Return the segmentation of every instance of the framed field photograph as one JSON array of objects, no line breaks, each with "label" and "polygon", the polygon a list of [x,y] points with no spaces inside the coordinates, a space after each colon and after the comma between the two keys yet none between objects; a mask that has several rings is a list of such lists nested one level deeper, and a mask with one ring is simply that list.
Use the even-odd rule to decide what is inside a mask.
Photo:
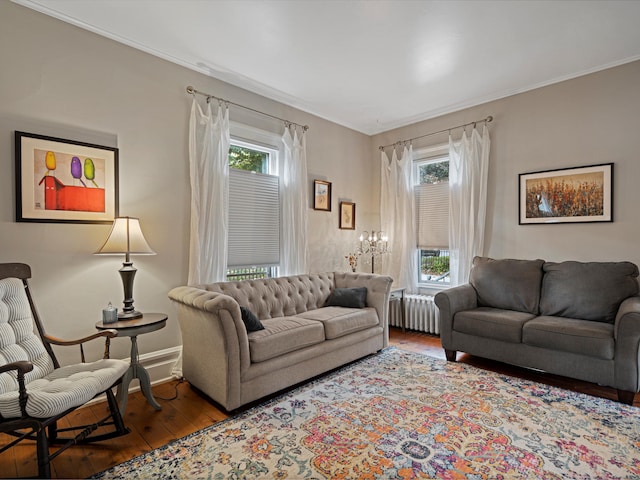
[{"label": "framed field photograph", "polygon": [[15,131],[16,217],[16,222],[75,223],[104,224],[111,223],[118,214],[118,149],[116,148]]},{"label": "framed field photograph", "polygon": [[613,222],[613,207],[612,203],[613,195],[613,163],[519,174],[519,224],[562,223],[607,222]]},{"label": "framed field photograph", "polygon": [[326,181],[318,180],[314,180],[314,210],[331,211],[331,183]]},{"label": "framed field photograph", "polygon": [[349,202],[340,202],[339,228],[344,229],[355,230],[355,203]]}]

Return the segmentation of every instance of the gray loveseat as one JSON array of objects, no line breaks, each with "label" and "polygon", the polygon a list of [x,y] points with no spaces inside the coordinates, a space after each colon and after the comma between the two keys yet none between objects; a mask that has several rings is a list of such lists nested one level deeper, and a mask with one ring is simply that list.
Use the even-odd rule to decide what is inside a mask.
[{"label": "gray loveseat", "polygon": [[[169,292],[169,297],[176,303],[183,344],[183,375],[190,383],[228,410],[236,408],[382,349],[388,345],[388,302],[392,278],[385,276],[368,274],[335,272],[265,279],[215,283],[206,285],[177,287]],[[351,305],[351,297],[336,295],[364,287],[363,308],[348,306],[326,306],[330,294],[334,304]],[[241,306],[257,316],[264,329],[248,332],[242,317]]]},{"label": "gray loveseat", "polygon": [[638,267],[630,262],[568,262],[555,263],[538,260],[495,259],[475,257],[469,283],[438,293],[434,299],[440,310],[442,344],[448,360],[455,361],[457,351],[516,365],[539,369],[548,372],[616,388],[620,402],[631,404],[640,386],[640,298],[638,294]]}]

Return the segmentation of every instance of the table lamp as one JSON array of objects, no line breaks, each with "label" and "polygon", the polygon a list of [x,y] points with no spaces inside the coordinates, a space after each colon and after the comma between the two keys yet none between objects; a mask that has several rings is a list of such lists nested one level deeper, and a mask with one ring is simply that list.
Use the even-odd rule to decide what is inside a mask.
[{"label": "table lamp", "polygon": [[142,232],[138,218],[126,217],[120,217],[115,219],[111,230],[105,244],[94,254],[125,254],[125,260],[122,267],[119,271],[122,279],[124,291],[124,308],[118,314],[118,319],[125,320],[138,318],[142,317],[142,313],[135,310],[134,306],[133,291],[133,284],[135,275],[137,271],[130,259],[130,255],[154,255],[155,253],[148,244]]}]

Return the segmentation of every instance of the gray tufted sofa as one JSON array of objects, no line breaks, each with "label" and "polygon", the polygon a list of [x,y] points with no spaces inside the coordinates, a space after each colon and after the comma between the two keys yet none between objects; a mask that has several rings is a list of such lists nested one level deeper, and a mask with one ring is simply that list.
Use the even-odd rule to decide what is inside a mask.
[{"label": "gray tufted sofa", "polygon": [[[232,410],[248,403],[385,348],[388,344],[388,302],[392,278],[385,276],[368,274],[336,272],[233,282],[223,282],[197,286],[183,286],[172,289],[168,295],[176,303],[183,344],[183,375],[190,383],[228,410]],[[334,288],[367,287],[365,309],[324,305]],[[240,306],[246,307],[260,319],[265,329],[248,333],[242,320]]]},{"label": "gray tufted sofa", "polygon": [[436,294],[435,301],[440,310],[442,344],[448,360],[454,361],[458,350],[482,357],[592,382],[618,389],[618,397],[621,402],[632,404],[635,392],[640,391],[640,303],[637,266],[629,262],[546,262],[542,260],[495,259],[475,257],[469,283]]}]

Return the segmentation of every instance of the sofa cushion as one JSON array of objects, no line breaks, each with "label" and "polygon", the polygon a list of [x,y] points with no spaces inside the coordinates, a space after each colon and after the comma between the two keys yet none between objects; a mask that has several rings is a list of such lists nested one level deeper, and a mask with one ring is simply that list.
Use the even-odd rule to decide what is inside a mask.
[{"label": "sofa cushion", "polygon": [[326,306],[335,306],[353,308],[363,308],[366,304],[367,291],[366,287],[354,287],[352,288],[335,288],[332,292],[327,300]]},{"label": "sofa cushion", "polygon": [[469,282],[477,292],[478,305],[488,307],[538,314],[540,293],[543,273],[542,267],[545,261],[537,260],[493,259],[485,257],[474,257]]},{"label": "sofa cushion", "polygon": [[324,326],[326,339],[333,339],[375,326],[379,324],[378,316],[375,309],[370,307],[368,308],[359,309],[331,306],[310,311],[297,315],[300,317],[321,322]]},{"label": "sofa cushion", "polygon": [[544,274],[540,304],[540,314],[548,316],[557,316],[580,319],[607,322],[614,322],[617,311],[623,300],[638,293],[638,267],[630,262],[590,262],[586,263],[570,261],[559,263],[546,262],[544,266]]},{"label": "sofa cushion", "polygon": [[479,307],[474,309],[462,311],[455,314],[453,322],[453,330],[461,333],[514,343],[520,343],[522,339],[522,328],[525,323],[535,317],[533,314],[509,310],[505,310],[487,307]]},{"label": "sofa cushion", "polygon": [[613,335],[613,325],[608,323],[577,319],[549,316],[540,316],[526,323],[523,328],[523,343],[534,346],[606,359],[613,359],[615,352],[615,343]]},{"label": "sofa cushion", "polygon": [[280,317],[261,321],[265,329],[248,334],[251,362],[260,362],[325,341],[324,330],[322,323],[297,317]]}]

